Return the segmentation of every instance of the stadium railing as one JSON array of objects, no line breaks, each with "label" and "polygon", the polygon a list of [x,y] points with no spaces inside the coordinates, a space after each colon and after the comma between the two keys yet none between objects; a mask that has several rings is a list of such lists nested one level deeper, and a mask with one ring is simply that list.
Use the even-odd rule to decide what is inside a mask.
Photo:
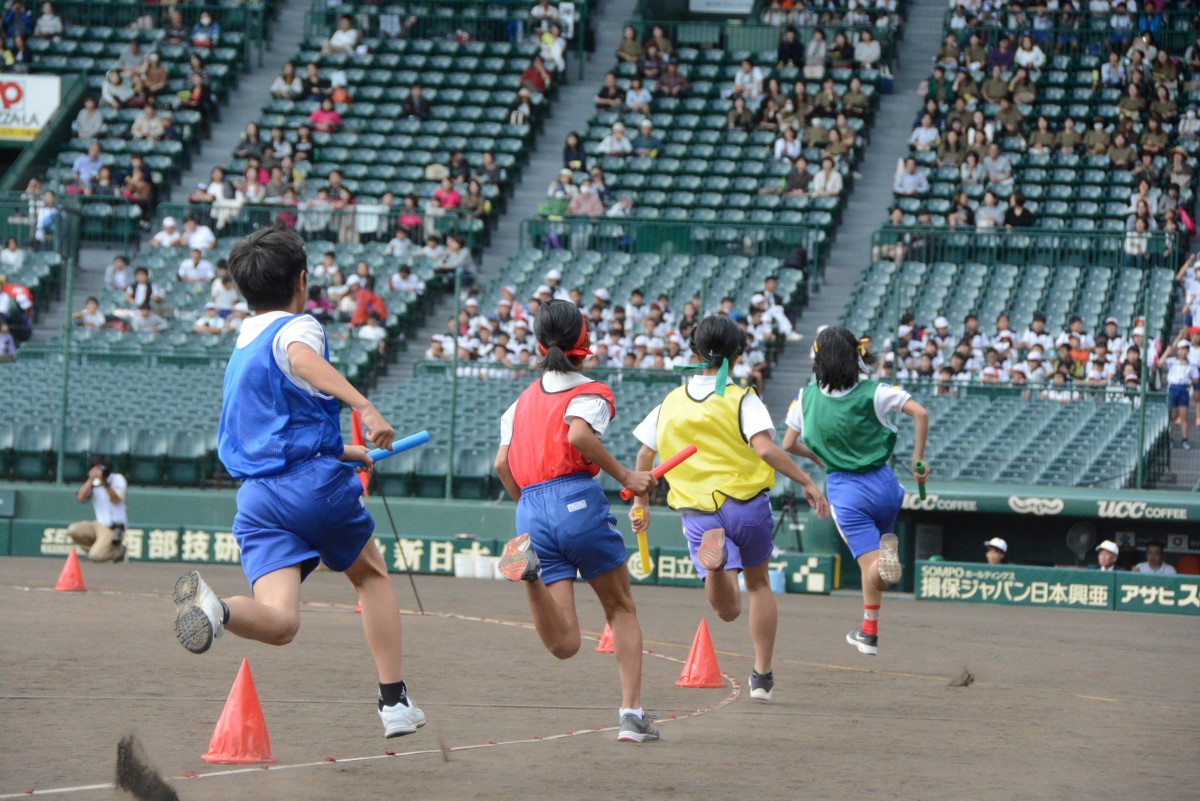
[{"label": "stadium railing", "polygon": [[[355,25],[369,28],[368,38],[379,36],[381,17],[394,17],[400,30],[399,39],[452,39],[468,36],[473,41],[515,43],[532,38],[534,26],[539,22],[530,17],[531,3],[527,0],[443,0],[435,4],[417,3],[397,3],[385,5],[355,2],[331,6],[326,0],[313,0],[311,8],[305,13],[305,38],[327,36],[336,28],[338,16],[349,15],[355,20]],[[564,37],[570,43],[567,51],[575,56],[577,79],[583,79],[590,21],[589,2],[574,2],[575,16],[572,21],[561,23]]]},{"label": "stadium railing", "polygon": [[[676,47],[712,48],[735,52],[746,52],[752,57],[770,52],[769,64],[775,64],[775,52],[784,30],[790,27],[756,23],[740,23],[723,19],[712,21],[689,20],[685,21],[635,17],[627,23],[636,29],[640,41],[644,41],[655,26],[662,27],[666,35]],[[799,43],[806,44],[812,37],[813,31],[821,28],[829,42],[839,32],[845,33],[856,41],[858,32],[869,30],[881,46],[881,64],[894,68],[896,56],[896,32],[892,27],[834,22],[828,25],[794,26]]]},{"label": "stadium railing", "polygon": [[[1109,24],[1110,12],[1094,18],[1085,12],[1078,14],[1078,24],[1065,26],[1060,24],[1044,28],[1034,26],[1030,14],[1030,24],[1011,28],[1004,24],[1008,17],[1007,12],[1001,11],[1002,19],[986,21],[978,25],[955,28],[952,24],[955,12],[951,9],[945,12],[942,30],[946,33],[954,33],[964,46],[972,33],[979,33],[986,38],[983,44],[992,46],[1002,36],[1009,36],[1015,40],[1028,33],[1041,47],[1051,43],[1059,52],[1078,52],[1106,56],[1110,44],[1118,33]],[[1187,9],[1173,9],[1168,7],[1159,13],[1165,23],[1154,37],[1157,47],[1167,46],[1168,51],[1182,53],[1195,39],[1194,19],[1196,11]],[[1133,15],[1133,28],[1124,32],[1125,48],[1137,32],[1137,16]],[[1048,58],[1054,54],[1047,51]]]},{"label": "stadium railing", "polygon": [[[248,69],[251,63],[261,66],[267,37],[265,18],[272,13],[271,5],[256,2],[204,4],[169,4],[81,0],[55,0],[55,10],[68,26],[81,26],[89,29],[104,28],[144,31],[160,28],[166,23],[168,10],[179,10],[188,29],[197,22],[202,11],[208,11],[221,26],[224,34],[234,34],[232,38],[242,50],[242,69]],[[224,35],[220,46],[227,47],[229,41]]]}]

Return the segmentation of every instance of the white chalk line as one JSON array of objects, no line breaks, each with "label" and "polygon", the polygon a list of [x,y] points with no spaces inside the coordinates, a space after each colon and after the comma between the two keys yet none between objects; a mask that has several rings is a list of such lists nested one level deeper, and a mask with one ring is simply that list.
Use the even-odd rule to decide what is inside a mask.
[{"label": "white chalk line", "polygon": [[[489,748],[545,742],[592,734],[616,731],[619,725],[599,728],[571,730],[567,732],[529,738],[462,745],[438,748],[340,758],[330,758],[310,762],[247,766],[166,778],[171,782],[232,776],[251,773],[274,772],[319,767],[335,764],[367,762],[390,759],[471,751]],[[0,801],[48,795],[61,795],[102,790],[115,789],[113,782],[42,789],[30,788],[22,792],[0,794]],[[678,715],[672,714],[665,718],[656,718],[657,723],[662,724],[689,719],[724,708],[740,696],[741,684],[732,674],[722,673],[723,678],[730,683],[730,693],[717,703]],[[535,629],[532,623],[445,612],[437,613],[426,612],[423,616],[507,626],[526,629]],[[101,594],[166,598],[165,594],[112,591],[101,591]],[[643,654],[683,665],[685,660],[644,648]],[[350,605],[331,603],[310,603],[305,605],[335,609],[353,609]],[[30,590],[50,590],[46,588],[21,587],[9,585],[11,589]],[[403,615],[422,616],[418,611],[401,609]],[[590,635],[581,635],[582,639],[595,642],[600,638]]]}]

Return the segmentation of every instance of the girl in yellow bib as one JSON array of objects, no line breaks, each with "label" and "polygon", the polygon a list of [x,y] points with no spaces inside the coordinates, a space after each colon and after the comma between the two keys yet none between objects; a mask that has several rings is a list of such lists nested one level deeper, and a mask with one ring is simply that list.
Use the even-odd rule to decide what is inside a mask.
[{"label": "girl in yellow bib", "polygon": [[[666,460],[689,444],[696,444],[698,452],[669,473],[668,506],[682,511],[683,528],[693,562],[704,583],[707,600],[723,621],[734,621],[742,612],[737,573],[743,571],[750,609],[749,622],[755,657],[750,680],[752,698],[769,701],[773,690],[772,657],[777,625],[777,610],[766,572],[773,547],[773,519],[769,498],[777,470],[802,486],[806,500],[824,517],[829,511],[821,490],[774,441],[775,429],[767,410],[754,390],[735,385],[727,376],[745,348],[745,334],[729,317],[709,316],[695,328],[690,346],[697,363],[681,369],[703,371],[669,394],[633,432],[642,445],[636,470],[650,470],[657,452]],[[649,524],[647,496],[636,497],[630,517],[635,532],[645,530]]]}]

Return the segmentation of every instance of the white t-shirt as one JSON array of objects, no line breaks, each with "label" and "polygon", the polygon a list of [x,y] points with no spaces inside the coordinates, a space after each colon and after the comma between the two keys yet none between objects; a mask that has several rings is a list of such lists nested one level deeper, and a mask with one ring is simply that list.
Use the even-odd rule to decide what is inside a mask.
[{"label": "white t-shirt", "polygon": [[181,238],[186,238],[186,244],[189,249],[199,248],[202,252],[212,248],[216,243],[216,237],[210,228],[205,225],[198,225],[192,233],[188,234],[184,234]]},{"label": "white t-shirt", "polygon": [[106,527],[110,527],[115,523],[125,524],[127,522],[125,501],[127,488],[127,480],[121,473],[111,473],[108,478],[108,484],[120,498],[119,502],[114,504],[104,487],[93,487],[91,498],[96,522]]},{"label": "white t-shirt", "polygon": [[[576,418],[582,419],[589,424],[598,437],[602,437],[612,419],[612,410],[607,401],[601,395],[578,395],[570,401],[563,419],[568,426]],[[593,381],[582,373],[563,373],[547,371],[541,379],[544,390],[553,393],[562,392]],[[500,446],[506,446],[511,443],[513,432],[513,423],[517,404],[515,401],[503,414],[500,421]]]},{"label": "white t-shirt", "polygon": [[[303,343],[319,355],[324,356],[325,340],[325,332],[319,323],[309,315],[300,315],[281,329],[276,335],[273,345],[273,355],[278,367],[295,386],[315,396],[326,399],[331,397],[320,392],[308,382],[296,376],[292,369],[288,352],[288,347],[295,342]],[[276,311],[258,315],[245,319],[241,326],[236,347],[240,349],[250,344],[273,323],[283,317],[289,316],[288,312]]]},{"label": "white t-shirt", "polygon": [[151,241],[161,247],[171,248],[179,245],[181,239],[181,235],[177,230],[169,232],[164,229],[156,233]]},{"label": "white t-shirt", "polygon": [[1189,385],[1200,379],[1200,371],[1186,359],[1181,359],[1173,355],[1165,360],[1169,385]]},{"label": "white t-shirt", "polygon": [[375,342],[385,339],[387,335],[387,331],[383,326],[377,325],[364,325],[359,327],[357,334],[358,339]]},{"label": "white t-shirt", "polygon": [[1144,562],[1137,564],[1134,568],[1134,572],[1161,575],[1175,575],[1177,571],[1174,567],[1164,562],[1160,566],[1157,570],[1151,568],[1148,562]]},{"label": "white t-shirt", "polygon": [[[767,432],[774,440],[775,428],[767,409],[756,393],[747,393],[742,402],[739,415],[739,424],[742,436],[747,442],[758,433]],[[645,446],[657,451],[657,428],[661,405],[655,407],[633,431],[634,436]],[[686,390],[689,397],[697,401],[704,400],[716,390],[716,376],[695,375],[689,379]],[[733,381],[727,380],[727,386],[732,385]]]},{"label": "white t-shirt", "polygon": [[201,259],[197,264],[190,258],[181,261],[178,270],[178,278],[184,281],[191,282],[210,281],[214,279],[215,272],[212,264],[205,259]]},{"label": "white t-shirt", "polygon": [[[900,412],[907,401],[911,399],[910,393],[898,386],[879,384],[873,397],[875,414],[881,425],[893,431],[898,429],[889,415]],[[787,427],[802,435],[804,427],[801,404],[798,400],[790,405],[785,421]],[[829,397],[840,397],[846,395],[853,389],[834,392],[821,388],[820,392]]]}]

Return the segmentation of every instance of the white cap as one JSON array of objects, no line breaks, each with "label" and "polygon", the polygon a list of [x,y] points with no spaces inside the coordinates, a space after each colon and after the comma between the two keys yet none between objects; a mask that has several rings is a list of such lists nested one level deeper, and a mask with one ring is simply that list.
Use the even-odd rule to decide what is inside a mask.
[{"label": "white cap", "polygon": [[1180,339],[1176,344],[1176,349],[1183,348],[1190,348],[1190,342],[1185,339]]},{"label": "white cap", "polygon": [[497,302],[497,306],[504,306],[511,307],[512,303],[510,300],[502,298]]},{"label": "white cap", "polygon": [[353,274],[347,278],[346,283],[347,286],[357,285],[361,284],[361,278],[357,274]]},{"label": "white cap", "polygon": [[643,118],[639,123],[639,128],[645,128],[649,127],[652,128],[654,123],[648,118]]},{"label": "white cap", "polygon": [[545,280],[561,280],[562,274],[560,270],[556,269],[552,269],[544,275]]},{"label": "white cap", "polygon": [[177,227],[177,220],[172,216],[168,216],[163,219],[163,223],[162,223],[164,227]]},{"label": "white cap", "polygon": [[634,347],[644,347],[648,346],[649,342],[649,338],[645,335],[637,335],[634,339]]},{"label": "white cap", "polygon": [[1026,356],[1027,360],[1034,361],[1042,361],[1042,354],[1037,351],[1031,351]]},{"label": "white cap", "polygon": [[1110,316],[1105,319],[1104,324],[1106,326],[1109,324],[1119,325],[1119,320],[1112,316]]},{"label": "white cap", "polygon": [[210,303],[205,304],[205,310],[215,310],[219,308],[216,303],[208,302]]},{"label": "white cap", "polygon": [[600,288],[594,291],[593,296],[598,299],[604,302],[609,302],[611,299],[611,294],[606,288]]},{"label": "white cap", "polygon": [[546,285],[541,285],[535,290],[534,295],[535,297],[544,294],[552,294],[550,287]]},{"label": "white cap", "polygon": [[1105,540],[1099,544],[1095,550],[1099,551],[1103,550],[1112,553],[1114,556],[1119,555],[1119,548],[1116,543],[1110,540]]},{"label": "white cap", "polygon": [[1004,553],[1007,553],[1007,542],[1003,539],[998,537],[994,537],[982,543],[987,547],[992,547]]},{"label": "white cap", "polygon": [[665,346],[664,341],[660,338],[656,337],[650,339],[648,345],[650,350],[663,350]]},{"label": "white cap", "polygon": [[517,319],[514,323],[514,330],[518,327],[524,328],[528,331],[529,326],[526,320],[522,319]]},{"label": "white cap", "polygon": [[935,319],[934,324],[935,329],[942,328],[948,328],[950,324],[948,319],[944,316],[940,316]]},{"label": "white cap", "polygon": [[569,167],[565,167],[560,170],[559,176],[566,175],[570,176],[573,175],[573,171]]},{"label": "white cap", "polygon": [[501,287],[501,291],[510,295],[515,296],[516,292],[515,286],[509,285]]},{"label": "white cap", "polygon": [[1145,334],[1144,326],[1136,326],[1132,331],[1132,335],[1136,336]]},{"label": "white cap", "polygon": [[765,303],[765,295],[761,293],[755,293],[751,298],[751,305],[757,305]]},{"label": "white cap", "polygon": [[478,301],[475,297],[470,297],[463,302],[467,306],[479,306]]}]

